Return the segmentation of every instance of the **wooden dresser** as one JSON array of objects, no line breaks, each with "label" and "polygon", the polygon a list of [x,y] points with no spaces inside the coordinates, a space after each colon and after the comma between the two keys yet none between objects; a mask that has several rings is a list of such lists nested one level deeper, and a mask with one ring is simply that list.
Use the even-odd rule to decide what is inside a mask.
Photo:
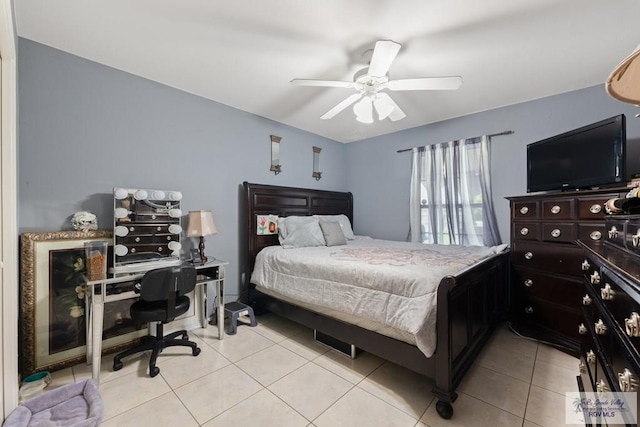
[{"label": "wooden dresser", "polygon": [[[578,241],[578,245],[584,250],[584,258],[582,268],[585,290],[580,300],[581,306],[581,319],[576,328],[580,335],[581,341],[578,386],[581,392],[635,392],[636,404],[640,407],[639,391],[640,361],[640,216],[620,216],[607,218],[607,241],[603,242]],[[585,412],[586,425],[604,425],[606,419],[591,417]],[[626,420],[627,425],[637,425],[632,421]]]},{"label": "wooden dresser", "polygon": [[582,250],[576,245],[576,240],[591,241],[603,241],[605,234],[604,213],[604,203],[611,198],[623,196],[628,190],[623,188],[600,190],[591,190],[509,197],[511,209],[511,242],[510,317],[514,329],[522,335],[552,343],[561,347],[570,353],[578,356],[579,338],[576,326],[580,319],[580,298],[584,294],[580,267],[583,260]]}]

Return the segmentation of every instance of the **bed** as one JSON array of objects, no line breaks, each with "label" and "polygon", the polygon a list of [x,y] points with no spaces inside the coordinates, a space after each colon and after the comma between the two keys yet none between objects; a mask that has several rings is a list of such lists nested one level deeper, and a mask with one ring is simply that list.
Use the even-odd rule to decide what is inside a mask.
[{"label": "bed", "polygon": [[[372,322],[366,319],[361,322],[358,315],[341,315],[335,311],[320,309],[319,304],[297,301],[296,292],[287,293],[287,289],[270,289],[250,282],[258,253],[265,248],[263,255],[270,252],[278,256],[288,251],[279,249],[280,243],[276,234],[258,234],[258,215],[274,215],[279,217],[325,215],[345,215],[353,225],[353,199],[351,193],[263,185],[244,182],[243,186],[245,207],[245,229],[246,244],[242,246],[246,251],[245,285],[250,303],[256,311],[269,311],[302,324],[324,334],[405,367],[432,379],[435,384],[433,392],[438,399],[436,410],[441,417],[450,418],[453,414],[453,403],[457,396],[455,389],[488,339],[494,327],[506,315],[508,251],[494,251],[472,265],[456,269],[456,274],[446,274],[434,284],[424,285],[433,287],[433,299],[436,309],[431,319],[432,327],[414,331],[413,338],[388,326],[387,321]],[[306,257],[315,258],[321,249],[335,258],[344,258],[344,250],[352,251],[370,244],[367,238],[357,237],[344,247],[320,248],[309,248]],[[263,274],[259,281],[270,280],[275,276]],[[380,285],[372,282],[370,287],[378,291]],[[389,319],[389,308],[385,307],[383,311]],[[414,301],[413,309],[421,308]],[[264,269],[262,259],[258,269]],[[296,286],[295,281],[284,286]],[[300,279],[300,285],[304,287],[304,280]]]}]

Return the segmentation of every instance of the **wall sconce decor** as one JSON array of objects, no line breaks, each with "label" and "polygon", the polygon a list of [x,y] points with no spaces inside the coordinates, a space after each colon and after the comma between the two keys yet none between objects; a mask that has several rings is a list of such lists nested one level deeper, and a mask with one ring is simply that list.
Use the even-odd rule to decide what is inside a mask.
[{"label": "wall sconce decor", "polygon": [[313,172],[312,176],[317,180],[320,180],[322,172],[320,172],[319,167],[319,157],[321,150],[321,148],[314,146],[313,147]]},{"label": "wall sconce decor", "polygon": [[273,171],[277,176],[281,171],[280,159],[279,152],[279,146],[281,139],[279,136],[271,135],[271,164],[270,171]]},{"label": "wall sconce decor", "polygon": [[[199,237],[199,251],[200,261],[203,265],[207,261],[207,257],[204,254],[205,245],[204,244],[204,236],[217,234],[217,229],[211,211],[204,211],[190,211],[189,214],[187,233],[187,237]],[[194,263],[196,260],[192,260]]]}]

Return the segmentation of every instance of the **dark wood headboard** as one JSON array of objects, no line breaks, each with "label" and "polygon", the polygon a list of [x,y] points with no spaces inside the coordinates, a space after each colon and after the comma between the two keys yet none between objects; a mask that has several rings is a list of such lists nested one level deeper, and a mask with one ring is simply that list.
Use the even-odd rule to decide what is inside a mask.
[{"label": "dark wood headboard", "polygon": [[257,222],[256,215],[265,215],[269,214],[281,216],[301,215],[299,216],[317,215],[345,214],[353,225],[353,198],[351,192],[340,192],[256,184],[245,182],[243,183],[246,205],[246,232],[247,242],[247,272],[246,283],[248,284],[257,253],[265,247],[279,244],[278,235],[257,235]]}]

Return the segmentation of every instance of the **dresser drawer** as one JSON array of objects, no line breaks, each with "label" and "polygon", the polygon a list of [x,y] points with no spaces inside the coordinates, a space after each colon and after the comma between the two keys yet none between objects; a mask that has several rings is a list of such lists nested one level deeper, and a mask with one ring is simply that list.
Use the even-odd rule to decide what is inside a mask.
[{"label": "dresser drawer", "polygon": [[561,277],[556,277],[543,274],[535,270],[529,270],[524,268],[514,267],[512,281],[513,291],[525,298],[533,297],[574,309],[579,309],[581,300],[584,292],[583,282],[577,279],[571,280]]},{"label": "dresser drawer", "polygon": [[542,219],[574,219],[574,199],[557,199],[555,200],[544,200],[542,203]]},{"label": "dresser drawer", "polygon": [[579,342],[578,326],[581,321],[580,311],[565,308],[558,305],[547,302],[534,297],[524,297],[512,303],[512,314],[518,319],[526,323],[532,324],[561,334],[577,343]]},{"label": "dresser drawer", "polygon": [[532,242],[519,242],[513,242],[511,253],[511,261],[513,265],[542,269],[550,273],[554,273],[570,275],[576,277],[580,277],[581,265],[584,258],[582,251],[577,246]]},{"label": "dresser drawer", "polygon": [[538,203],[535,201],[528,201],[526,202],[513,202],[511,212],[512,210],[512,217],[518,219],[528,219],[526,218],[534,219],[539,218],[538,207]]},{"label": "dresser drawer", "polygon": [[626,225],[627,221],[624,219],[613,219],[609,216],[606,220],[606,226],[605,224],[606,232],[606,241],[617,246],[624,248],[625,246],[625,240]]},{"label": "dresser drawer", "polygon": [[618,197],[617,193],[595,197],[579,198],[577,202],[578,219],[601,220],[604,218],[605,214],[604,204],[611,198]]},{"label": "dresser drawer", "polygon": [[573,223],[543,223],[542,239],[543,241],[573,243],[577,238],[577,224]]},{"label": "dresser drawer", "polygon": [[585,241],[592,241],[596,242],[600,241],[604,241],[606,237],[606,229],[604,223],[578,223],[578,239]]},{"label": "dresser drawer", "polygon": [[512,235],[514,240],[527,240],[534,241],[539,240],[540,228],[540,224],[536,222],[529,222],[520,221],[512,223]]}]

